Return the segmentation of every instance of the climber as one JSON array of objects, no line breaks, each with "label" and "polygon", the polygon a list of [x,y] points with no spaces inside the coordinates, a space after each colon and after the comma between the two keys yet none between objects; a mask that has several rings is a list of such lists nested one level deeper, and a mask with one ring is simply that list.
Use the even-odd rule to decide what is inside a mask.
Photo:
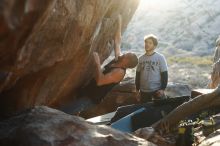
[{"label": "climber", "polygon": [[129,68],[133,68],[137,65],[138,61],[138,60],[137,56],[133,53],[129,52],[122,55],[121,54],[120,46],[121,44],[121,15],[118,16],[117,25],[117,31],[114,38],[114,43],[115,41],[114,48],[115,58],[106,65],[105,64],[104,69],[102,72],[100,60],[99,56],[97,52],[93,52],[93,57],[95,66],[95,70],[94,77],[89,83],[88,85],[80,89],[77,99],[74,103],[69,103],[69,105],[64,107],[60,109],[68,113],[75,114],[79,112],[87,109],[101,102],[101,101],[109,91],[123,79],[126,73],[126,69]]},{"label": "climber", "polygon": [[99,56],[97,52],[94,52],[93,55],[95,63],[95,77],[83,91],[84,95],[82,96],[90,97],[95,103],[99,103],[110,90],[123,79],[126,73],[126,69],[129,68],[133,68],[137,65],[138,61],[138,60],[137,56],[133,53],[129,52],[122,55],[120,55],[121,53],[120,47],[121,41],[121,17],[119,14],[118,21],[118,26],[117,31],[115,37],[115,45],[114,49],[115,57],[111,62],[104,66],[104,70],[102,72],[100,60]]}]

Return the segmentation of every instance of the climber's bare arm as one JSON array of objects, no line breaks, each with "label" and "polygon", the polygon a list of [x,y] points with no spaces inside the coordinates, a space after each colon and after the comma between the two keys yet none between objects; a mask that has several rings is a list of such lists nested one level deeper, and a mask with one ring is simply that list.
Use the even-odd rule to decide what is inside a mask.
[{"label": "climber's bare arm", "polygon": [[94,51],[93,56],[95,61],[96,67],[95,79],[98,86],[114,83],[118,83],[119,82],[124,78],[125,72],[124,70],[120,68],[116,68],[111,71],[110,73],[104,74],[103,73],[101,69],[101,66],[99,57],[97,53],[95,52]]},{"label": "climber's bare arm", "polygon": [[117,28],[114,40],[115,40],[114,53],[115,51],[115,60],[118,60],[118,56],[119,57],[121,53],[121,48],[120,50],[121,44],[121,31],[122,19],[120,14],[118,17],[117,24]]},{"label": "climber's bare arm", "polygon": [[96,81],[98,86],[109,84],[113,83],[117,83],[121,81],[124,77],[124,70],[123,70],[119,68],[115,69],[113,69],[112,72],[108,73],[104,75],[104,74],[99,75],[101,76],[97,76]]}]

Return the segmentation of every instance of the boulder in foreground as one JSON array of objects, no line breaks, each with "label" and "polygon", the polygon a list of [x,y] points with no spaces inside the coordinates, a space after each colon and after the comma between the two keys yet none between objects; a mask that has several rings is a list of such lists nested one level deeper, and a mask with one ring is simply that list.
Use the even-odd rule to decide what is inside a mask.
[{"label": "boulder in foreground", "polygon": [[11,145],[24,146],[70,146],[74,145],[79,146],[111,146],[115,145],[120,146],[135,146],[139,145],[150,146],[157,146],[143,139],[136,137],[132,135],[123,133],[106,126],[98,126],[92,125],[85,121],[81,118],[69,115],[57,110],[43,106],[38,106],[31,109],[27,110],[7,120],[0,122],[0,145],[4,145],[11,146]]}]

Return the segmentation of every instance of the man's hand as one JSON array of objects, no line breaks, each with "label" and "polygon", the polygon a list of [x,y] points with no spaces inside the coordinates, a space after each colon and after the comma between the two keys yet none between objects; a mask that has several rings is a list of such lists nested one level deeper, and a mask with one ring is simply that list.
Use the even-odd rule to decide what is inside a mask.
[{"label": "man's hand", "polygon": [[157,97],[161,97],[165,96],[164,91],[165,90],[158,90],[156,93]]},{"label": "man's hand", "polygon": [[117,61],[118,61],[123,58],[123,55],[118,55],[116,56],[115,56],[114,60]]},{"label": "man's hand", "polygon": [[118,61],[119,56],[117,55],[116,54],[114,60],[117,61]]},{"label": "man's hand", "polygon": [[138,102],[142,101],[141,100],[141,98],[140,91],[136,91],[136,93],[135,97]]},{"label": "man's hand", "polygon": [[99,56],[97,52],[93,52],[93,55],[96,65],[100,65],[100,60]]}]

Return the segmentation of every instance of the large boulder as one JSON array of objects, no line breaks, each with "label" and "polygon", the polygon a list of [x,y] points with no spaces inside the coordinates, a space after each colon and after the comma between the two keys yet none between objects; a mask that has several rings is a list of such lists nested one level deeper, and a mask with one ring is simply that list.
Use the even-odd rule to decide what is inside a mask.
[{"label": "large boulder", "polygon": [[124,31],[133,14],[138,6],[139,0],[59,0],[1,0],[0,3],[0,75],[0,95],[1,99],[0,106],[0,117],[13,112],[38,105],[45,105],[57,107],[61,104],[65,104],[69,99],[74,100],[78,88],[85,85],[92,78],[94,71],[94,62],[91,54],[95,51],[99,53],[101,61],[104,61],[110,54],[113,49],[114,43],[113,39],[116,31],[117,21],[118,15],[121,14],[122,18],[122,30]]},{"label": "large boulder", "polygon": [[165,91],[166,96],[168,96],[170,98],[175,98],[179,97],[186,96],[190,97],[191,95],[191,91],[192,91],[189,85],[185,84],[177,83],[169,82]]},{"label": "large boulder", "polygon": [[81,118],[69,115],[57,110],[43,106],[39,106],[32,109],[29,109],[20,113],[13,117],[4,121],[0,122],[0,145],[3,146],[40,146],[101,146],[105,145],[107,146],[111,146],[115,145],[120,146],[135,146],[139,145],[148,146],[156,146],[156,145],[143,139],[134,136],[129,134],[123,133],[106,126],[98,126],[92,125],[88,123]]}]

